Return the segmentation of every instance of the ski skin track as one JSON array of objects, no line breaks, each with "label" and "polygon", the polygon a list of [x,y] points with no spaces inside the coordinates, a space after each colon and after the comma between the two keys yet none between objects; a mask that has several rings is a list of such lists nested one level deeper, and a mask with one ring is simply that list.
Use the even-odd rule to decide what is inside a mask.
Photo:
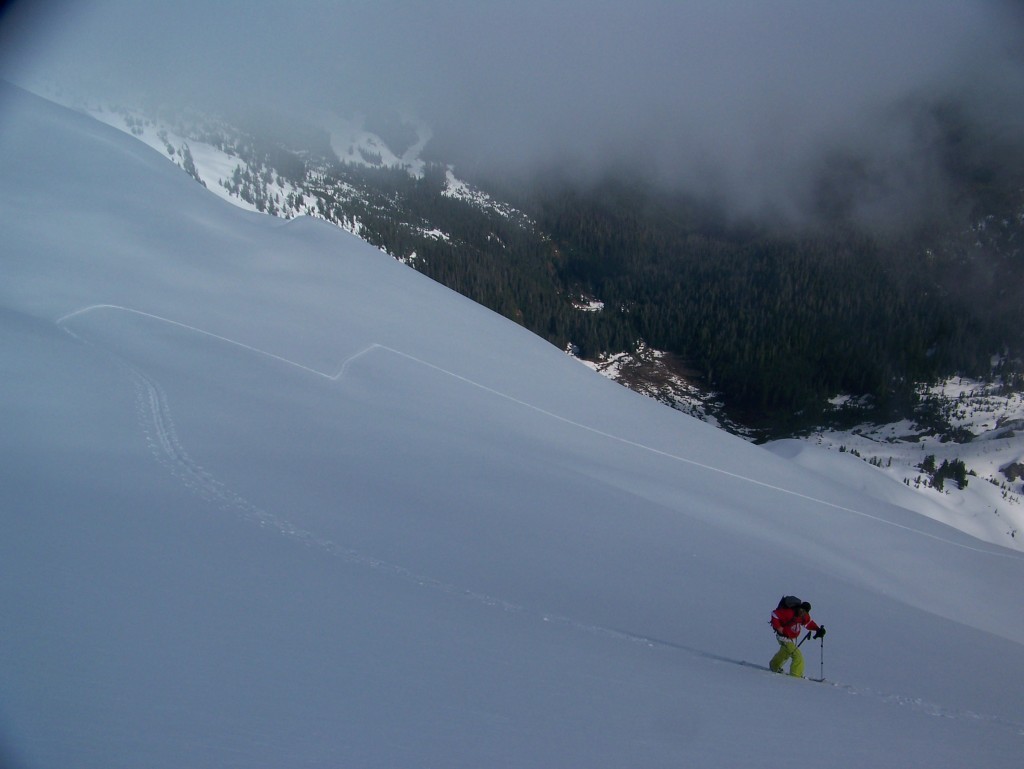
[{"label": "ski skin track", "polygon": [[677,455],[595,428],[534,405],[404,352],[378,343],[373,343],[343,361],[337,372],[332,374],[318,370],[276,354],[185,323],[136,309],[114,304],[97,304],[84,307],[58,318],[54,323],[74,335],[66,326],[67,322],[88,313],[106,311],[121,312],[161,322],[246,350],[331,381],[341,381],[352,363],[375,350],[385,351],[431,369],[498,397],[534,411],[553,419],[610,440],[778,493],[798,498],[912,533],[955,547],[995,557],[1019,559],[1024,557],[1014,552],[985,549],[954,541],[870,514],[863,511],[837,504]]},{"label": "ski skin track", "polygon": [[[255,505],[219,481],[190,456],[178,438],[167,397],[161,386],[112,350],[100,348],[126,370],[136,384],[138,417],[149,448],[157,460],[194,493],[249,522],[340,558],[347,562],[404,579],[417,585],[546,623],[675,653],[682,652],[717,664],[724,663],[779,676],[765,665],[715,654],[706,650],[540,611],[423,575],[319,536]],[[836,505],[664,452],[575,422],[390,347],[374,343],[346,359],[335,374],[328,374],[267,351],[186,324],[149,313],[117,305],[102,304],[89,306],[63,316],[55,322],[58,327],[82,344],[95,345],[66,326],[68,321],[94,311],[118,311],[163,322],[252,352],[332,381],[340,381],[352,363],[377,349],[390,352],[558,420],[619,442],[745,481],[844,510]],[[1024,735],[1024,723],[1011,722],[1000,717],[948,708],[916,698],[864,689],[824,679],[799,678],[783,675],[785,679],[823,683],[851,694],[872,696],[884,702],[913,707],[933,716],[989,721]],[[888,522],[874,516],[858,513],[884,523]],[[917,532],[924,536],[945,541],[924,532]],[[967,547],[954,542],[947,543],[955,546]]]}]

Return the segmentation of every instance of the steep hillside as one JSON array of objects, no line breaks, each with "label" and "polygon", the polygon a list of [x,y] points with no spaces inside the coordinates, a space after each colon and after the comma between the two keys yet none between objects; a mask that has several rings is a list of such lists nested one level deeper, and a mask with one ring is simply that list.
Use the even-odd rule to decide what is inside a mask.
[{"label": "steep hillside", "polygon": [[[246,129],[201,115],[165,110],[131,111],[68,98],[78,108],[143,140],[221,197],[243,208],[285,218],[306,215],[331,221],[448,286],[532,329],[625,386],[751,440],[800,436],[893,468],[894,434],[910,451],[892,474],[920,494],[919,509],[991,541],[1016,547],[1024,519],[1024,482],[1013,469],[1024,460],[1024,440],[1002,430],[1002,465],[991,468],[991,444],[980,442],[954,418],[964,399],[955,383],[970,369],[993,409],[1012,413],[1019,386],[1017,278],[1024,215],[1013,166],[999,167],[992,147],[948,115],[948,170],[959,179],[958,213],[968,216],[962,231],[945,226],[887,246],[848,227],[795,239],[716,225],[713,213],[681,199],[657,200],[651,192],[614,184],[586,195],[558,185],[524,197],[522,189],[505,191],[536,211],[537,220],[457,178],[452,168],[429,158],[431,130],[411,117],[387,114],[345,120],[324,115],[318,128],[266,114],[245,118]],[[995,487],[983,495],[954,483],[936,490],[932,472],[919,467],[928,456],[944,457]],[[879,451],[851,439],[850,431],[888,436]],[[755,391],[761,408],[737,408]],[[918,384],[905,368],[913,359],[917,376],[930,379]],[[698,266],[709,250],[716,254],[713,266]],[[988,345],[1001,355],[974,360]],[[970,362],[948,346],[967,346]],[[730,378],[738,387],[710,388]],[[926,256],[925,267],[903,252]],[[675,354],[647,344],[653,338]],[[958,361],[960,374],[944,375]],[[783,401],[801,405],[780,412]]]},{"label": "steep hillside", "polygon": [[[4,86],[0,93],[0,224],[6,234],[0,285],[3,434],[0,595],[6,616],[0,653],[0,735],[5,765],[24,767],[558,766],[563,767],[774,766],[791,751],[795,722],[804,754],[831,767],[1018,765],[1024,730],[1016,694],[1024,682],[1024,620],[1018,612],[1022,557],[802,469],[796,464],[599,378],[544,341],[332,227],[303,216],[287,222],[231,207],[168,166],[158,154],[108,127]],[[802,594],[829,631],[825,644],[806,644],[812,672],[824,671],[826,685],[788,679],[757,669],[777,648],[765,620],[783,591]]]},{"label": "steep hillside", "polygon": [[787,435],[815,425],[837,394],[869,399],[875,420],[907,417],[915,404],[917,385],[966,375],[1018,387],[1023,345],[1019,287],[1024,269],[1024,153],[1018,145],[1001,143],[941,104],[921,106],[935,135],[928,151],[940,156],[944,189],[932,208],[898,223],[872,225],[856,218],[856,190],[864,186],[854,158],[836,158],[820,170],[823,197],[837,199],[815,222],[801,225],[729,219],[711,205],[637,181],[610,178],[588,186],[548,179],[529,185],[480,178],[490,195],[458,178],[444,157],[432,157],[430,129],[405,118],[321,118],[321,129],[254,116],[229,123],[162,110],[144,113],[92,106],[88,111],[157,147],[212,190],[249,208],[288,218],[302,213],[334,222],[440,282],[526,326],[553,343],[591,361],[647,348],[664,351],[683,362],[689,385],[704,393],[705,404],[724,403],[732,419],[766,435]]}]

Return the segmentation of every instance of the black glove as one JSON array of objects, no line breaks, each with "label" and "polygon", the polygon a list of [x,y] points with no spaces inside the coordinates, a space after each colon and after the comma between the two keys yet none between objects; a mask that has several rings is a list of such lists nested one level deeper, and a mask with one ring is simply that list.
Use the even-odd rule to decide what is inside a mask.
[{"label": "black glove", "polygon": [[813,637],[815,639],[821,638],[825,636],[826,632],[825,627],[821,626],[816,631]]}]

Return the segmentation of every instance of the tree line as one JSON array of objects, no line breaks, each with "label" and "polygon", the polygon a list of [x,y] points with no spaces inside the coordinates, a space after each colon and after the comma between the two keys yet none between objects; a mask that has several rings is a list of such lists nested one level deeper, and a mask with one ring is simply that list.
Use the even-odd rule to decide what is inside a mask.
[{"label": "tree line", "polygon": [[[444,194],[444,166],[432,167],[419,179],[402,170],[344,166],[334,170],[336,178],[362,190],[361,202],[347,201],[342,208],[361,219],[361,235],[396,256],[416,255],[416,269],[533,330],[561,348],[573,343],[584,358],[627,350],[639,341],[682,357],[737,409],[768,416],[820,407],[826,398],[841,393],[871,396],[879,407],[901,407],[914,397],[914,384],[954,373],[987,376],[994,352],[1022,353],[1019,294],[1022,254],[997,244],[979,251],[976,232],[967,227],[930,234],[881,235],[848,224],[786,233],[763,227],[725,225],[687,202],[664,197],[642,187],[614,183],[585,192],[573,187],[532,189],[515,200],[530,219],[516,218]],[[580,312],[571,300],[581,295],[597,297],[605,304],[601,312]],[[983,260],[987,278],[978,284],[979,260]],[[1012,242],[1019,222],[1002,236]],[[445,238],[424,234],[429,230],[442,230]]]},{"label": "tree line", "polygon": [[[275,150],[275,143],[253,140],[246,148],[254,178],[273,169],[297,183],[322,217],[340,223],[358,220],[361,237],[409,263],[428,276],[523,325],[563,349],[571,344],[586,358],[628,350],[639,342],[677,355],[747,418],[814,412],[830,397],[840,393],[871,396],[877,408],[901,410],[915,398],[915,384],[955,373],[985,377],[997,352],[1005,382],[1021,382],[1019,360],[1024,352],[1024,251],[1024,174],[999,177],[965,171],[959,215],[905,230],[880,232],[841,219],[789,232],[763,224],[733,222],[692,200],[617,178],[588,187],[552,182],[502,186],[481,182],[516,208],[481,205],[446,194],[447,165],[435,162],[418,177],[401,168],[370,167],[327,160],[325,153]],[[603,301],[603,311],[583,312],[573,304],[582,295]]]}]

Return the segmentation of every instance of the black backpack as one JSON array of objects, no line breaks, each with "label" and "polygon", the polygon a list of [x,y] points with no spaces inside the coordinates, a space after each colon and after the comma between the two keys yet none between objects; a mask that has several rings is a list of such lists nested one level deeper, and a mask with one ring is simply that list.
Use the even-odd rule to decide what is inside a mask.
[{"label": "black backpack", "polygon": [[794,609],[802,604],[801,600],[794,596],[783,596],[778,604],[777,609],[787,608],[788,609]]}]

